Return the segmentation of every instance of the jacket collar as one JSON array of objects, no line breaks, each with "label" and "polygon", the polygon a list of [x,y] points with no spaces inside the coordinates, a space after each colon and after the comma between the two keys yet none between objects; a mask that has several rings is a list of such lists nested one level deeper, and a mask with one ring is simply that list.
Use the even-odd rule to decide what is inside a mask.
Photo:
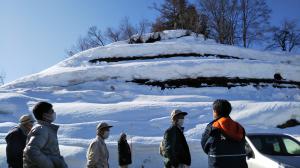
[{"label": "jacket collar", "polygon": [[184,132],[184,127],[181,127],[173,123],[172,126],[172,127],[176,127],[177,128],[181,131]]},{"label": "jacket collar", "polygon": [[20,128],[23,134],[27,136],[29,132],[29,130],[25,128],[21,123],[18,127]]},{"label": "jacket collar", "polygon": [[59,126],[45,121],[39,120],[36,122],[41,125],[43,125],[49,127],[54,130],[57,131],[59,128]]},{"label": "jacket collar", "polygon": [[99,141],[104,142],[104,140],[100,135],[96,135],[98,136],[96,137]]},{"label": "jacket collar", "polygon": [[212,122],[214,122],[220,120],[222,118],[230,118],[230,116],[226,116],[228,117],[219,117],[213,120]]},{"label": "jacket collar", "polygon": [[234,121],[229,117],[222,117],[213,121],[212,126],[217,129],[218,129],[224,134],[228,137],[229,137],[234,140],[239,141],[240,141],[244,138],[245,134],[244,128],[238,123]]}]

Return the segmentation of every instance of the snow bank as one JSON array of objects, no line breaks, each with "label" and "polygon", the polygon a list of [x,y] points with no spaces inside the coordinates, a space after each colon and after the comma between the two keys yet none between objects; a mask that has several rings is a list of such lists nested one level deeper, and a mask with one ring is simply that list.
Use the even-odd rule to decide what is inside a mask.
[{"label": "snow bank", "polygon": [[206,77],[231,77],[248,78],[269,79],[273,79],[275,73],[279,73],[287,80],[300,81],[300,66],[296,66],[287,64],[276,64],[269,62],[265,62],[249,60],[245,61],[240,60],[204,59],[185,59],[177,60],[146,61],[130,62],[112,64],[105,64],[97,66],[77,67],[64,67],[49,69],[40,73],[26,77],[6,85],[2,87],[16,87],[45,86],[65,86],[78,84],[90,81],[98,81],[118,78],[124,81],[126,80],[130,81],[134,79],[148,79],[161,81],[171,79]]}]

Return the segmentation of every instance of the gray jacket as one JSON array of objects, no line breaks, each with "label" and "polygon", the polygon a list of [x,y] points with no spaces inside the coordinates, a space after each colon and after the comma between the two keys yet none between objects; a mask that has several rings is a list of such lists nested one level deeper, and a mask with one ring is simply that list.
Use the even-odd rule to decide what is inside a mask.
[{"label": "gray jacket", "polygon": [[24,150],[23,157],[23,168],[67,168],[67,164],[65,163],[64,159],[60,154],[60,152],[58,142],[57,133],[59,126],[42,121],[38,121],[38,124],[35,125],[30,132],[27,139],[27,144]]},{"label": "gray jacket", "polygon": [[97,136],[92,142],[89,147],[87,153],[87,168],[108,168],[109,166],[108,161],[109,157],[109,153],[106,145],[103,139],[99,136]]}]

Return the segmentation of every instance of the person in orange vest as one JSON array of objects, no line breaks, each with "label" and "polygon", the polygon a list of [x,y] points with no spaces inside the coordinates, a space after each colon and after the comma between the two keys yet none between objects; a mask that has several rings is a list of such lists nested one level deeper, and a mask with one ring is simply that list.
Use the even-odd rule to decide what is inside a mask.
[{"label": "person in orange vest", "polygon": [[232,108],[230,102],[222,99],[219,99],[213,102],[213,114],[214,120],[208,124],[202,136],[201,143],[202,147],[204,151],[208,156],[208,168],[247,168],[245,146],[245,131],[243,127],[237,122],[231,119],[230,115]]}]

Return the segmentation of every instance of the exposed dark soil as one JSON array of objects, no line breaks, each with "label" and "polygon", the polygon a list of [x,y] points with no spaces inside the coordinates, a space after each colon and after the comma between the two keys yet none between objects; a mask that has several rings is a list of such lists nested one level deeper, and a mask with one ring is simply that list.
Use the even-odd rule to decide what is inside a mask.
[{"label": "exposed dark soil", "polygon": [[281,128],[282,129],[290,127],[294,127],[300,125],[300,122],[298,120],[294,119],[291,119],[282,124],[278,125],[277,124],[277,128]]},{"label": "exposed dark soil", "polygon": [[242,86],[246,86],[251,85],[257,88],[257,89],[268,86],[272,86],[275,88],[299,88],[300,90],[300,82],[294,81],[279,80],[273,79],[267,79],[245,78],[241,78],[235,77],[237,78],[217,77],[200,77],[196,78],[173,79],[172,79],[164,81],[155,81],[147,79],[135,79],[131,81],[126,81],[129,82],[133,82],[142,85],[156,86],[161,88],[162,90],[167,89],[175,88],[192,87],[196,88],[207,87],[226,87],[229,89],[233,87]]},{"label": "exposed dark soil", "polygon": [[117,62],[122,61],[139,60],[144,60],[162,58],[169,58],[186,56],[187,57],[206,57],[213,56],[217,58],[226,59],[242,59],[242,58],[231,56],[216,54],[218,55],[208,54],[190,53],[180,53],[176,54],[165,54],[153,56],[141,56],[123,57],[116,57],[104,58],[100,58],[89,60],[90,63],[105,62]]}]

